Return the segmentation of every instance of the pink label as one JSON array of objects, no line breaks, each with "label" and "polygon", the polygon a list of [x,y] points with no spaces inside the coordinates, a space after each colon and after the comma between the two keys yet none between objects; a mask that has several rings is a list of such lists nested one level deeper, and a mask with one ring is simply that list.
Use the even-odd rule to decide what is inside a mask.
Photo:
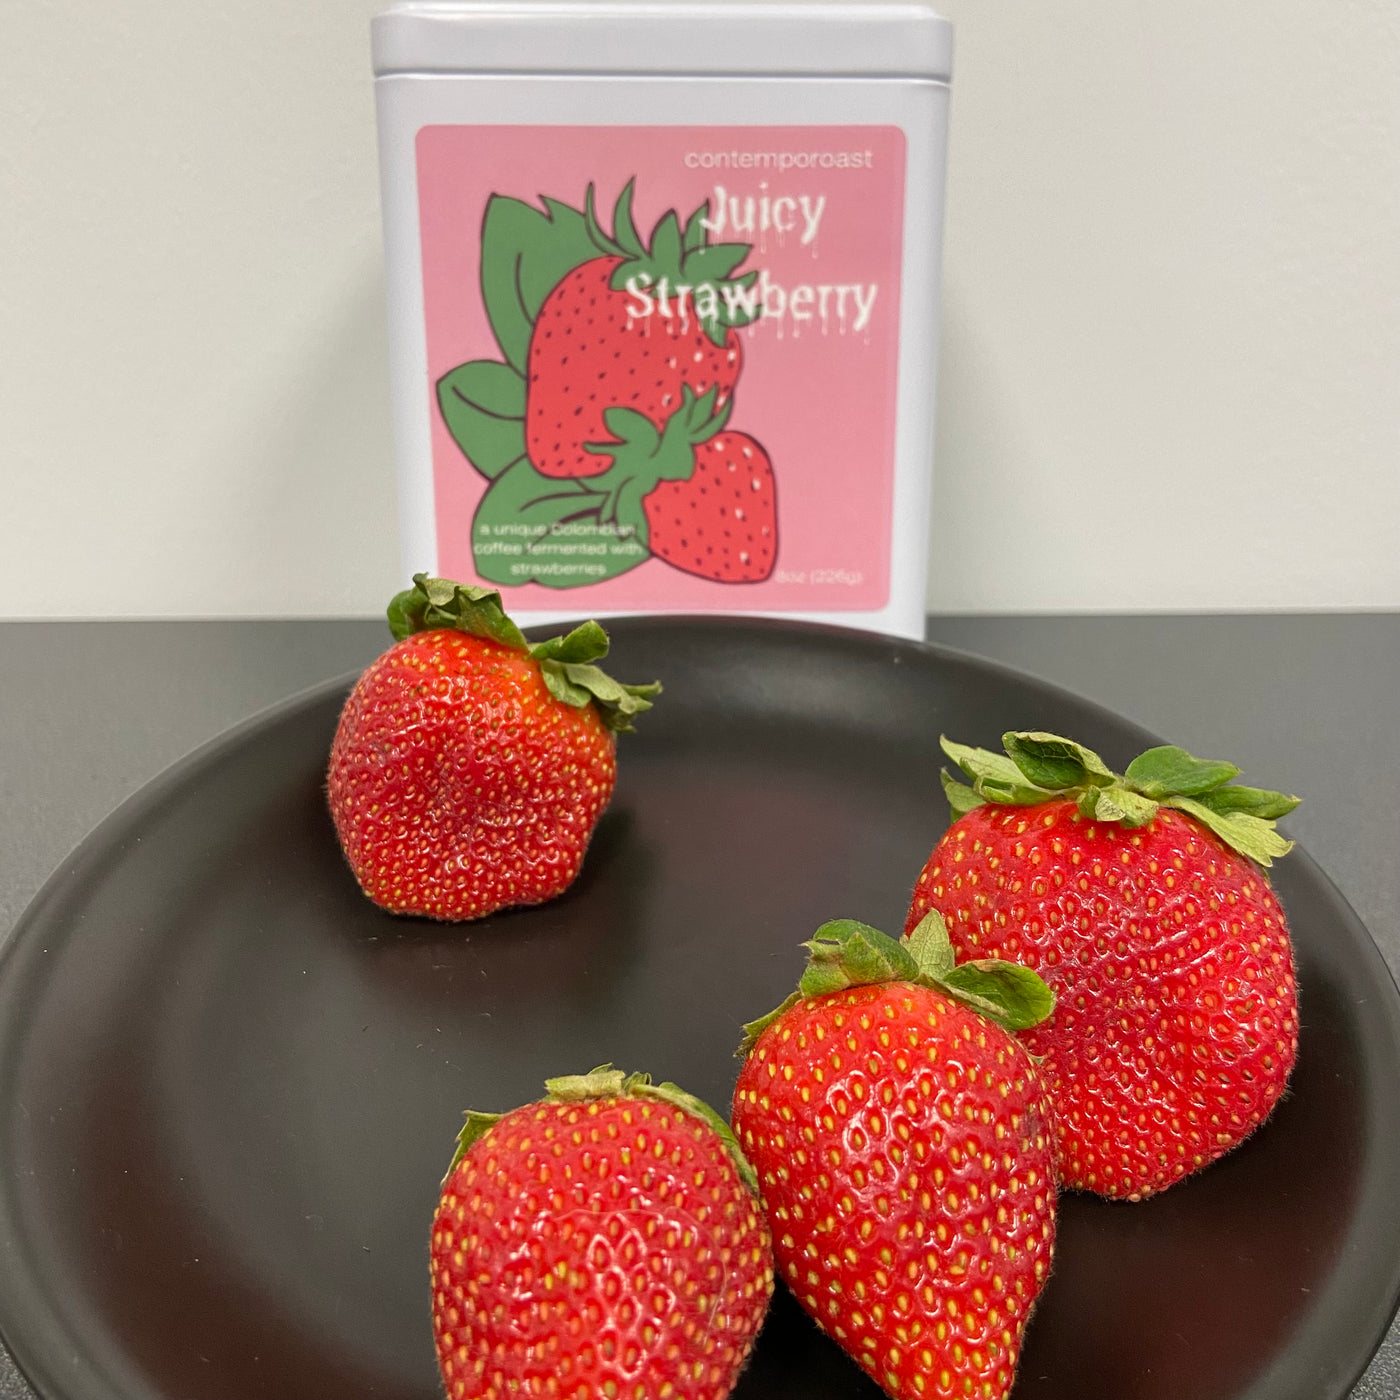
[{"label": "pink label", "polygon": [[498,585],[513,610],[874,610],[889,601],[905,139],[899,127],[617,127],[429,126],[418,132],[417,149],[439,574]]}]

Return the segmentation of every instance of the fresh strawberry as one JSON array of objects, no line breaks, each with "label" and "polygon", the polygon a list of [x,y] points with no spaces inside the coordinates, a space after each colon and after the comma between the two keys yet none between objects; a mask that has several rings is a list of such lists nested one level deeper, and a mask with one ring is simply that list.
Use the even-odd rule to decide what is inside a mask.
[{"label": "fresh strawberry", "polygon": [[612,794],[616,778],[615,733],[631,729],[633,716],[649,708],[660,685],[621,686],[594,665],[608,652],[607,636],[595,621],[532,647],[501,609],[499,594],[421,575],[389,605],[389,621],[396,643],[363,673],[346,702],[333,743],[328,774],[329,805],[342,847],[364,892],[385,910],[446,920],[472,920],[506,906],[539,903],[561,894],[577,876],[589,839]]},{"label": "fresh strawberry", "polygon": [[1048,989],[1029,969],[988,961],[956,967],[942,920],[934,913],[902,943],[848,919],[824,925],[808,945],[811,958],[797,994],[748,1030],[731,1116],[741,1145],[754,1165],[773,1236],[778,1272],[810,1316],[896,1400],[1004,1396],[1010,1390],[1026,1322],[1050,1270],[1055,1230],[1056,1180],[1051,1104],[1031,1057],[1006,1028],[1034,1024],[1051,1007]]},{"label": "fresh strawberry", "polygon": [[503,1400],[508,1396],[556,1396],[564,1400],[720,1400],[731,1392],[762,1322],[773,1288],[772,1245],[754,1190],[751,1170],[727,1125],[704,1103],[678,1088],[604,1067],[585,1075],[547,1081],[545,1099],[503,1115],[470,1113],[444,1183],[431,1234],[432,1317],[440,1367],[449,1400]]},{"label": "fresh strawberry", "polygon": [[751,437],[741,432],[725,431],[696,446],[694,472],[688,479],[663,481],[644,498],[652,555],[684,571],[720,582],[742,583],[763,581],[773,572],[777,554],[776,492],[772,465],[764,448]]},{"label": "fresh strawberry", "polygon": [[1294,962],[1285,915],[1261,868],[1290,849],[1273,825],[1298,799],[1232,783],[1240,770],[1227,763],[1202,761],[1171,745],[1147,750],[1119,778],[1091,751],[1054,735],[1010,732],[1002,755],[944,741],[944,749],[973,784],[969,787],[943,775],[956,820],[935,847],[917,882],[906,926],[913,928],[931,908],[942,911],[960,956],[1015,958],[1037,968],[1057,994],[1056,1014],[1025,1037],[1042,1062],[1056,1105],[1063,1185],[1136,1200],[1163,1189],[1231,1150],[1267,1118],[1283,1092],[1297,1051],[1298,1015]]},{"label": "fresh strawberry", "polygon": [[756,273],[729,276],[750,252],[748,244],[706,244],[703,205],[682,229],[675,211],[666,213],[655,227],[649,246],[643,244],[631,216],[632,186],[630,182],[616,203],[613,235],[605,234],[596,218],[591,187],[584,207],[589,235],[599,255],[574,268],[547,294],[535,320],[529,343],[526,400],[526,448],[535,470],[550,478],[576,478],[600,475],[613,464],[606,451],[588,447],[605,436],[604,412],[623,407],[645,416],[659,431],[680,405],[683,387],[701,397],[713,388],[718,406],[729,402],[742,366],[742,350],[736,328],[753,321],[758,311],[750,288]]}]

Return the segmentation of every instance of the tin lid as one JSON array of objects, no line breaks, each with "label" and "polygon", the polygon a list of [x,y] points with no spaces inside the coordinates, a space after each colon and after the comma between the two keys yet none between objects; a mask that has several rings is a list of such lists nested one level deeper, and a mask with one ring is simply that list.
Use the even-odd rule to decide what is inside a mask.
[{"label": "tin lid", "polygon": [[404,0],[371,21],[374,73],[536,73],[881,76],[947,81],[951,75],[952,25],[924,3],[834,3],[826,0],[582,0]]}]

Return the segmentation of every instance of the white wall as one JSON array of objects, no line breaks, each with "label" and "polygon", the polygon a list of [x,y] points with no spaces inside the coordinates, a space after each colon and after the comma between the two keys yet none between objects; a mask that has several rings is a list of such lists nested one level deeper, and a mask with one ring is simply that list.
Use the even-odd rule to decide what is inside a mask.
[{"label": "white wall", "polygon": [[[1400,607],[1400,11],[1391,0],[1189,0],[1146,6],[1103,0],[947,0],[957,30],[931,607],[955,611]],[[186,8],[146,0],[8,0],[0,27],[0,465],[5,517],[0,616],[371,614],[399,584],[389,439],[368,21],[379,0],[227,0]]]},{"label": "white wall", "polygon": [[936,534],[930,601],[942,610],[1400,607],[1400,8],[1391,0],[1185,0],[1148,4],[1092,0],[958,0],[945,8],[959,24],[954,83]]}]

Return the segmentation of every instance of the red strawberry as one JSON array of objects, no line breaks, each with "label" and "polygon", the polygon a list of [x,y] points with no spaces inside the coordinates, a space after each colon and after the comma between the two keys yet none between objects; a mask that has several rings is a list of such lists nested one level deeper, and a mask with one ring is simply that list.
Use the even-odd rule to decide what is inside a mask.
[{"label": "red strawberry", "polygon": [[1008,757],[943,741],[945,750],[973,782],[972,789],[943,777],[957,819],[934,849],[916,885],[907,926],[912,927],[932,908],[942,912],[961,957],[1015,957],[1038,969],[1057,994],[1057,1012],[1025,1038],[1039,1057],[1056,1103],[1062,1182],[1105,1195],[1138,1199],[1163,1189],[1229,1151],[1268,1117],[1285,1087],[1297,1051],[1298,1017],[1294,963],[1285,916],[1260,866],[1291,849],[1272,826],[1298,799],[1231,783],[1239,770],[1230,764],[1200,761],[1172,746],[1148,750],[1118,778],[1091,750],[1049,734],[1013,733],[1004,737]]},{"label": "red strawberry", "polygon": [[776,488],[770,459],[761,445],[745,433],[723,431],[694,448],[694,472],[688,479],[663,481],[643,499],[653,555],[689,573],[726,583],[760,582],[772,574],[777,554]]},{"label": "red strawberry", "polygon": [[661,217],[648,248],[642,243],[631,218],[632,184],[628,184],[617,204],[612,237],[603,232],[596,219],[590,187],[585,212],[589,234],[600,255],[574,268],[551,290],[539,309],[531,334],[527,364],[526,442],[529,459],[540,474],[557,479],[597,476],[613,465],[609,454],[587,445],[605,438],[605,410],[629,408],[662,429],[679,406],[685,386],[701,397],[713,388],[718,406],[730,400],[743,362],[736,327],[748,324],[758,313],[749,290],[756,274],[729,277],[750,250],[743,244],[707,245],[703,207],[692,215],[683,234],[674,210]]},{"label": "red strawberry", "polygon": [[1050,1102],[1029,1054],[991,1015],[1014,1027],[1031,1024],[1050,1009],[1048,990],[1028,969],[988,963],[955,967],[943,922],[934,915],[902,944],[851,920],[824,925],[808,946],[812,955],[798,994],[748,1030],[732,1113],[736,1135],[757,1171],[780,1274],[809,1314],[896,1400],[1005,1396],[1011,1387],[1025,1325],[1051,1266],[1056,1182]]},{"label": "red strawberry", "polygon": [[432,1317],[442,1377],[450,1400],[504,1400],[508,1396],[556,1396],[565,1400],[721,1400],[730,1393],[761,1325],[773,1288],[771,1241],[752,1187],[752,1172],[724,1122],[708,1106],[669,1083],[653,1086],[646,1075],[627,1076],[606,1066],[589,1074],[547,1081],[545,1099],[503,1115],[469,1114],[441,1194],[431,1233]]},{"label": "red strawberry", "polygon": [[328,785],[331,812],[343,850],[365,894],[386,910],[447,920],[473,919],[510,905],[539,903],[564,892],[579,870],[588,842],[615,785],[615,732],[627,729],[661,687],[619,685],[593,665],[608,651],[606,633],[593,621],[562,637],[531,646],[501,609],[499,594],[421,575],[389,605],[390,626],[398,641],[362,674],[344,707],[331,750]]}]

